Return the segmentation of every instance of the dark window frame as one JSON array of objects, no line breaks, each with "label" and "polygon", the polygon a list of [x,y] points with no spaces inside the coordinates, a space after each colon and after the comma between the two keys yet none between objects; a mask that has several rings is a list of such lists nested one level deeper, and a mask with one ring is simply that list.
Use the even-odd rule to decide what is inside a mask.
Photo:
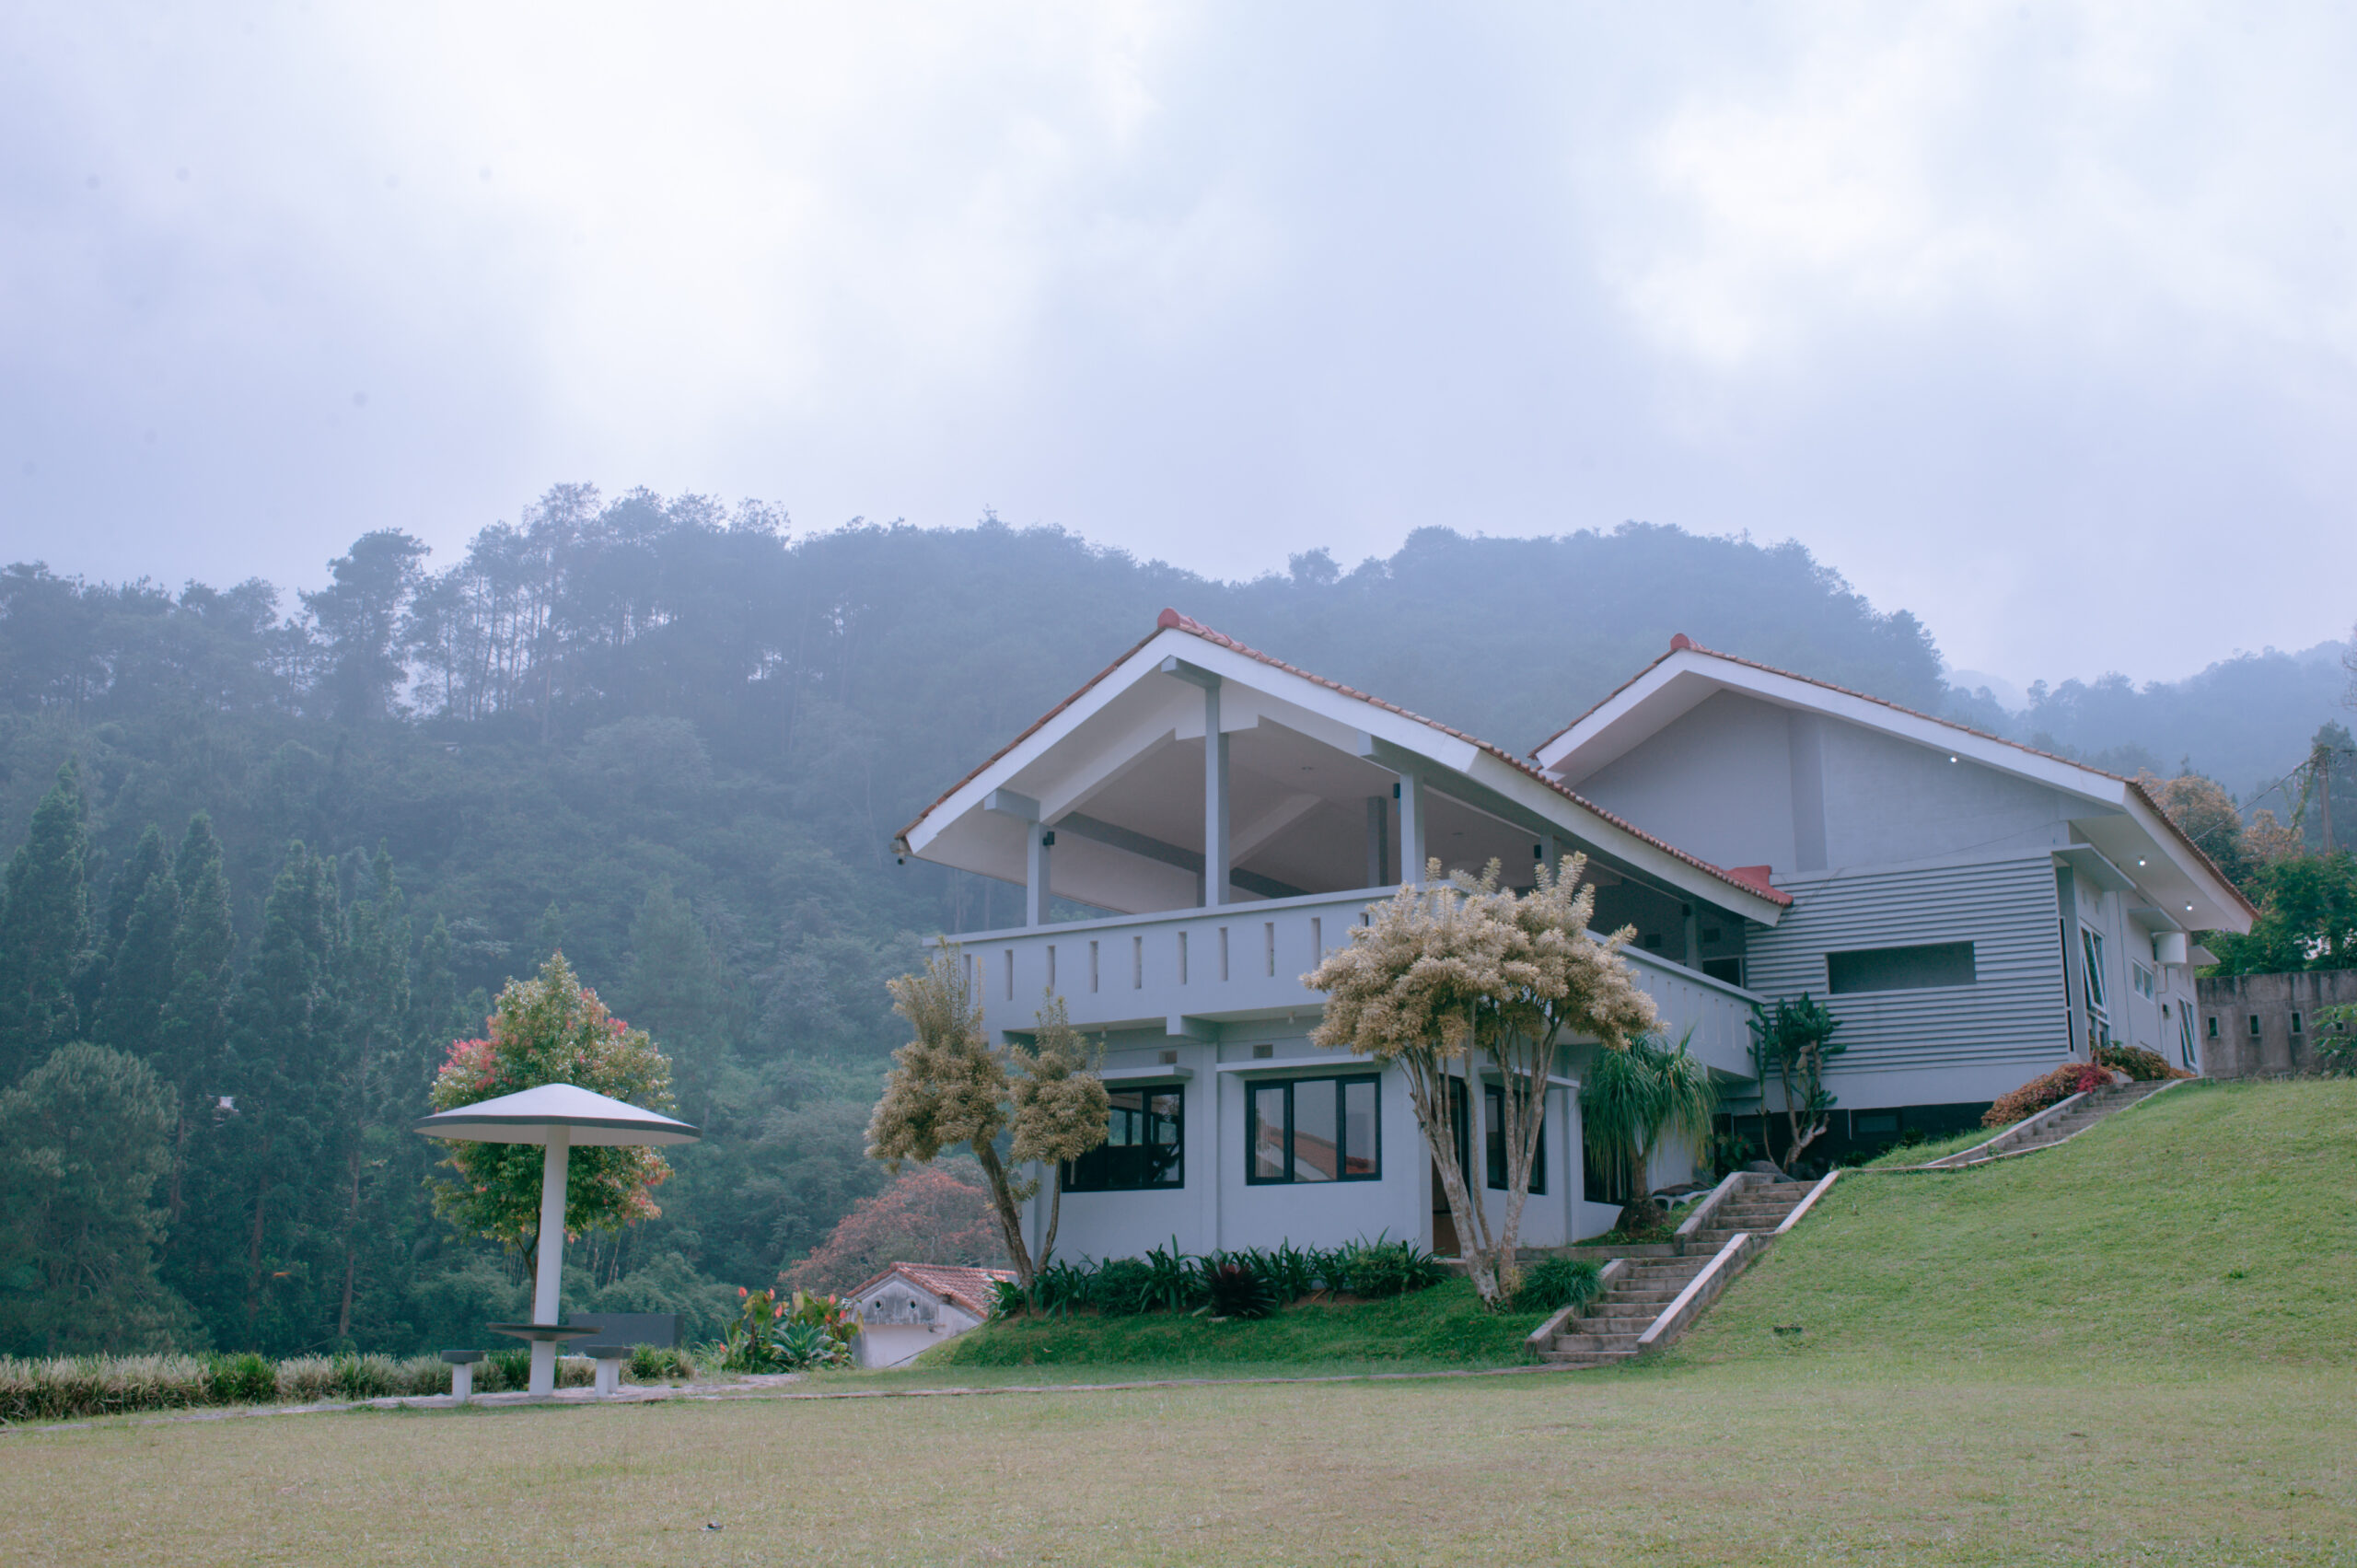
[{"label": "dark window frame", "polygon": [[[1485,1081],[1482,1086],[1484,1099],[1485,1186],[1488,1191],[1509,1191],[1508,1166],[1503,1131],[1504,1084]],[[1529,1196],[1546,1195],[1547,1167],[1547,1130],[1544,1122],[1546,1105],[1542,1096],[1540,1134],[1533,1164]],[[1469,1140],[1469,1128],[1460,1125],[1460,1148]]]},{"label": "dark window frame", "polygon": [[[1109,1142],[1109,1118],[1125,1109],[1116,1105],[1109,1114],[1109,1141],[1078,1160],[1062,1162],[1061,1189],[1067,1193],[1161,1191],[1183,1190],[1185,1183],[1186,1118],[1187,1085],[1184,1081],[1117,1082],[1106,1085],[1109,1096],[1141,1095],[1150,1101],[1155,1096],[1174,1096],[1178,1102],[1177,1113],[1165,1119],[1175,1123],[1175,1156],[1169,1167],[1169,1179],[1147,1181],[1111,1181],[1088,1174],[1089,1167],[1100,1168],[1112,1162],[1101,1157],[1109,1148],[1153,1147],[1150,1137],[1133,1144],[1115,1145]],[[1162,1114],[1143,1104],[1136,1113],[1145,1119],[1147,1132]]]},{"label": "dark window frame", "polygon": [[[1977,945],[1968,939],[1936,943],[1908,943],[1881,947],[1829,951],[1825,955],[1827,995],[1871,995],[1902,992],[1974,988],[1979,984]],[[1861,983],[1868,979],[1886,982],[1898,955],[1940,955],[1947,960],[1961,957],[1961,978],[1942,978],[1927,981],[1909,979],[1898,983]]]},{"label": "dark window frame", "polygon": [[[1382,1179],[1381,1074],[1363,1073],[1324,1073],[1295,1077],[1257,1077],[1245,1083],[1245,1134],[1243,1148],[1246,1185],[1322,1187]],[[1295,1141],[1295,1102],[1302,1086],[1331,1085],[1335,1111],[1335,1176],[1329,1180],[1306,1180],[1298,1177]],[[1284,1090],[1283,1176],[1268,1176],[1258,1173],[1260,1137],[1260,1095],[1272,1087]],[[1370,1120],[1374,1146],[1369,1170],[1352,1172],[1349,1165],[1357,1153],[1350,1144],[1347,1085],[1366,1084],[1374,1096]]]}]

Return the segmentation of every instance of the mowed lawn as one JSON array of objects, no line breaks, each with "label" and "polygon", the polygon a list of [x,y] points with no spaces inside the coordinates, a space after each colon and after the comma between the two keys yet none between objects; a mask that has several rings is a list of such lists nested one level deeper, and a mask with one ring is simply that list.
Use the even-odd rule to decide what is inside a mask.
[{"label": "mowed lawn", "polygon": [[[0,1562],[619,1563],[982,1562],[2357,1563],[2357,1347],[2351,1341],[2357,1085],[2182,1089],[2050,1155],[1957,1176],[1851,1178],[1664,1363],[1594,1374],[1031,1393],[99,1423],[0,1436]],[[830,1379],[842,1389],[906,1390],[922,1377]],[[1108,1377],[1184,1373],[1185,1367],[1129,1365]]]}]

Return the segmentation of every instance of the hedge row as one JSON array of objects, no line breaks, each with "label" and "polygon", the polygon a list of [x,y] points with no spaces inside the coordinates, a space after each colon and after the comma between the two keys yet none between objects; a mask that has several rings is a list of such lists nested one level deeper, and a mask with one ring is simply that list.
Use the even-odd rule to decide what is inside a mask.
[{"label": "hedge row", "polygon": [[[165,1355],[0,1358],[0,1423],[153,1411],[274,1403],[292,1404],[449,1394],[452,1368],[436,1355],[399,1359],[377,1354],[293,1358],[274,1363],[256,1354],[201,1356]],[[528,1381],[529,1351],[521,1346],[490,1353],[476,1368],[477,1392],[521,1390]],[[694,1364],[682,1352],[639,1347],[631,1357],[630,1374],[642,1381],[693,1375]],[[562,1387],[586,1387],[594,1382],[594,1360],[568,1356],[558,1359],[558,1381]]]}]

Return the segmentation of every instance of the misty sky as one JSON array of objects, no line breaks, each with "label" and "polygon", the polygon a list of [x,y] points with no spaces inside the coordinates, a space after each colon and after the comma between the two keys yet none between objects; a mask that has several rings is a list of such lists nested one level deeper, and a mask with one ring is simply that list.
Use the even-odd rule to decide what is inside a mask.
[{"label": "misty sky", "polygon": [[1319,543],[1349,563],[1423,525],[1533,534],[1642,520],[1805,542],[1878,602],[1924,615],[1954,664],[2011,676],[2180,676],[2234,650],[2345,636],[2357,603],[2357,9],[2326,5],[1757,6],[1003,5],[87,4],[0,7],[0,555],[97,575],[318,583],[325,558],[368,527],[405,527],[448,562],[469,534],[563,479],[771,500],[809,529],[853,517],[1044,522],[1219,575],[1250,575]]}]

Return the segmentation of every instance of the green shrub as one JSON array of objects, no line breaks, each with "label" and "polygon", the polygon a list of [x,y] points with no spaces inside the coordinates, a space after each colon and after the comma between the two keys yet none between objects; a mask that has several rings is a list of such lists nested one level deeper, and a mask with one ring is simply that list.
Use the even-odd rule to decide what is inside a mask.
[{"label": "green shrub", "polygon": [[530,1352],[527,1347],[518,1346],[490,1351],[477,1368],[477,1388],[483,1392],[520,1392],[528,1388]]},{"label": "green shrub", "polygon": [[1350,1243],[1336,1250],[1328,1268],[1329,1283],[1336,1292],[1373,1299],[1381,1299],[1427,1288],[1449,1277],[1447,1268],[1434,1255],[1406,1240],[1377,1239]]},{"label": "green shrub", "polygon": [[332,1360],[331,1380],[334,1393],[341,1398],[359,1401],[391,1397],[403,1391],[403,1378],[401,1365],[386,1355],[340,1355]]},{"label": "green shrub", "polygon": [[1140,1259],[1113,1259],[1100,1264],[1089,1284],[1090,1302],[1102,1313],[1114,1316],[1132,1315],[1147,1311],[1161,1304],[1157,1278],[1151,1265]]},{"label": "green shrub", "polygon": [[688,1352],[679,1348],[637,1345],[632,1347],[627,1369],[629,1376],[634,1381],[647,1383],[675,1379],[693,1379],[697,1374],[696,1363]]},{"label": "green shrub", "polygon": [[2096,1056],[2099,1064],[2125,1073],[2134,1081],[2161,1081],[2178,1078],[2190,1078],[2193,1074],[2173,1066],[2158,1053],[2143,1048],[2122,1044],[2098,1046]]},{"label": "green shrub", "polygon": [[1583,1310],[1604,1294],[1599,1267],[1589,1260],[1548,1257],[1525,1271],[1512,1301],[1515,1311],[1552,1312],[1566,1307]]},{"label": "green shrub", "polygon": [[273,1402],[277,1399],[277,1375],[273,1364],[257,1353],[247,1353],[213,1358],[207,1364],[205,1376],[209,1402],[219,1404],[260,1404]]}]

